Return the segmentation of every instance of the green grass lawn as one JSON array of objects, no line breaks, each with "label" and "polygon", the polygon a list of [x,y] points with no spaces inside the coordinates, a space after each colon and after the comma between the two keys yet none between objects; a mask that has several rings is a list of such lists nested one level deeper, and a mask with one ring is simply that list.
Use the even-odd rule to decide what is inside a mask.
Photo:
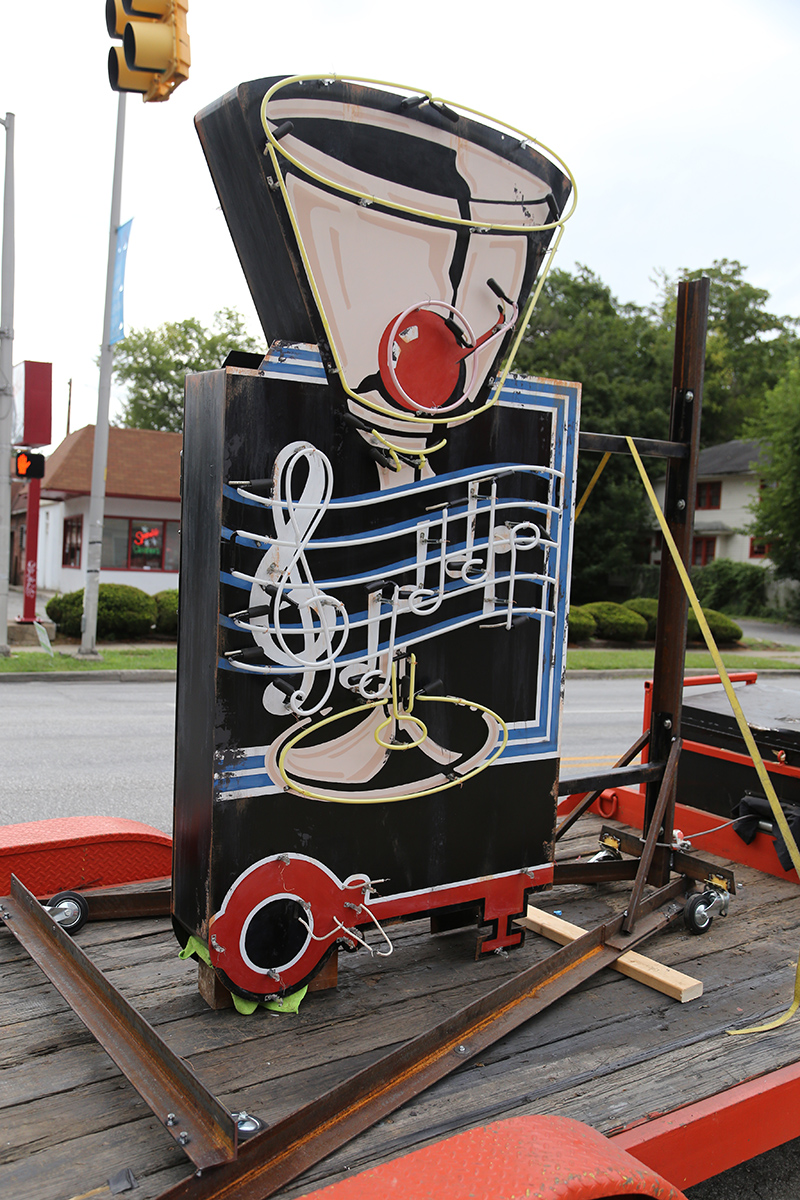
[{"label": "green grass lawn", "polygon": [[[10,657],[0,658],[0,674],[11,672],[43,672],[155,669],[176,669],[177,647],[169,645],[162,647],[144,647],[140,649],[114,649],[101,646],[99,662],[56,651],[53,657],[39,651],[26,650],[12,651]],[[598,670],[631,669],[652,670],[654,657],[653,649],[595,648],[577,648],[567,650],[567,669],[594,669]],[[738,651],[729,651],[722,654],[726,669],[735,671],[773,668],[800,670],[800,661],[793,662],[776,657]],[[687,668],[714,671],[710,655],[706,651],[689,650],[686,659]]]},{"label": "green grass lawn", "polygon": [[56,649],[53,657],[40,651],[13,651],[9,657],[0,657],[0,673],[17,672],[47,672],[113,670],[159,669],[176,669],[177,650],[175,646],[164,647],[116,650],[104,647],[100,649],[101,661],[87,660],[71,654],[63,654]]},{"label": "green grass lawn", "polygon": [[[605,670],[626,668],[652,670],[654,661],[654,649],[602,649],[568,649],[567,656],[567,669],[592,669]],[[723,663],[728,671],[775,669],[787,669],[800,670],[800,662],[793,662],[771,657],[735,652],[722,652]],[[703,669],[711,672],[715,670],[710,654],[705,651],[688,651],[686,657],[686,667],[690,669]]]}]

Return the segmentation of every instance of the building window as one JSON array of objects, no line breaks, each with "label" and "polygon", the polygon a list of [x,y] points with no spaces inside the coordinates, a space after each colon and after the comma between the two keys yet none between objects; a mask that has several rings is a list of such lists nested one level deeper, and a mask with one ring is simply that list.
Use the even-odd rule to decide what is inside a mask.
[{"label": "building window", "polygon": [[163,556],[163,522],[153,522],[131,521],[130,528],[129,553],[129,565],[131,569],[158,570],[162,568]]},{"label": "building window", "polygon": [[104,519],[103,533],[102,568],[113,570],[135,570],[178,571],[179,522],[175,521],[147,520],[132,518],[108,517]]},{"label": "building window", "polygon": [[749,558],[765,558],[769,553],[770,547],[768,543],[751,538],[750,541]]},{"label": "building window", "polygon": [[710,481],[697,484],[696,503],[696,509],[719,509],[721,501],[721,481]]},{"label": "building window", "polygon": [[692,544],[692,565],[697,566],[703,566],[714,560],[716,537],[694,537]]},{"label": "building window", "polygon": [[81,564],[82,538],[82,515],[65,518],[63,530],[62,567],[80,568]]}]

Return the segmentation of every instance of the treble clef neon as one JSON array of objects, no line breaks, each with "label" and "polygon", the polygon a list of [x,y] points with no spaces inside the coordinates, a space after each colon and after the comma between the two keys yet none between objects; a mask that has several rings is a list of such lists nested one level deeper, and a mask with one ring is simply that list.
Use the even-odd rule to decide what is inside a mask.
[{"label": "treble clef neon", "polygon": [[[318,588],[306,556],[306,549],[329,505],[333,487],[333,470],[327,456],[308,442],[294,442],[284,447],[277,456],[274,469],[274,495],[262,501],[271,510],[276,535],[252,578],[235,571],[236,576],[252,579],[250,606],[255,609],[271,606],[272,621],[248,623],[247,627],[267,658],[274,663],[302,669],[301,684],[287,698],[282,692],[279,702],[283,712],[287,702],[294,715],[311,716],[321,709],[329,697],[335,681],[335,665],[349,634],[349,619],[344,603]],[[290,605],[301,626],[292,625],[291,636],[302,635],[302,650],[294,650],[288,644],[282,625],[281,611]],[[311,706],[307,703],[315,681],[326,669],[328,678],[322,693]],[[299,497],[294,492],[295,472],[302,461],[306,467],[306,479]]]}]

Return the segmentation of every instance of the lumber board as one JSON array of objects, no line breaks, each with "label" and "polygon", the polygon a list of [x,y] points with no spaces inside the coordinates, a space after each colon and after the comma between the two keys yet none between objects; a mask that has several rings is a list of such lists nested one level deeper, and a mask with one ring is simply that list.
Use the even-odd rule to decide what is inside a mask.
[{"label": "lumber board", "polygon": [[[620,973],[683,1003],[699,998],[703,993],[702,981],[634,951],[628,951],[614,962],[611,967]],[[561,945],[569,944],[587,931],[583,928],[534,906],[528,906],[526,917],[517,920],[517,924]]]}]

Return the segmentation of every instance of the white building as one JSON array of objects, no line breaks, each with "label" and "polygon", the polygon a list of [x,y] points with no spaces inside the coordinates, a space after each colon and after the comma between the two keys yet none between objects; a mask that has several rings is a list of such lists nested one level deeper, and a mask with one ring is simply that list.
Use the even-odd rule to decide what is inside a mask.
[{"label": "white building", "polygon": [[[111,427],[109,433],[106,493],[100,583],[127,583],[151,594],[178,586],[181,434]],[[94,426],[87,426],[69,435],[47,459],[40,506],[37,585],[40,589],[65,593],[80,589],[85,585],[88,518],[90,500]],[[15,547],[24,547],[27,489],[22,487],[14,500],[12,522]]]},{"label": "white building", "polygon": [[[705,565],[717,558],[726,558],[734,561],[770,565],[765,544],[754,539],[747,530],[754,517],[749,506],[759,493],[760,479],[756,466],[760,454],[758,442],[738,440],[707,448],[699,453],[698,474],[692,548],[692,565]],[[663,507],[665,483],[663,478],[654,484],[659,501]],[[657,537],[654,561],[658,561],[661,540]]]}]

